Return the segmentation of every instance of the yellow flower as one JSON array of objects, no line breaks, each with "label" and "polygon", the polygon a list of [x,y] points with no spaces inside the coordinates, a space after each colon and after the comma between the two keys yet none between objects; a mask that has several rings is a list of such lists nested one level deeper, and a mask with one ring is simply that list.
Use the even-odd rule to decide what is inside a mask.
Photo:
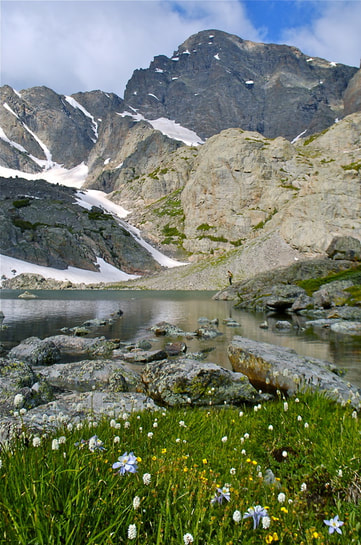
[{"label": "yellow flower", "polygon": [[312,535],[312,536],[314,539],[318,539],[319,538],[321,534],[320,534],[316,531],[314,531]]},{"label": "yellow flower", "polygon": [[273,540],[275,541],[279,541],[279,538],[277,533],[275,531],[273,534]]},{"label": "yellow flower", "polygon": [[206,458],[205,458],[202,460],[203,464],[207,464],[208,462]]},{"label": "yellow flower", "polygon": [[186,472],[188,472],[188,467],[184,467],[183,471]]},{"label": "yellow flower", "polygon": [[273,540],[273,536],[270,534],[266,536],[265,540],[267,544],[271,544]]},{"label": "yellow flower", "polygon": [[136,459],[137,459],[137,462],[141,462],[142,460],[142,458],[138,456]]},{"label": "yellow flower", "polygon": [[157,457],[156,456],[152,456],[152,460],[155,461],[157,460]]},{"label": "yellow flower", "polygon": [[253,460],[252,463],[253,465],[257,465],[257,461]]},{"label": "yellow flower", "polygon": [[288,513],[288,511],[285,507],[281,507],[281,511],[285,513]]},{"label": "yellow flower", "polygon": [[168,451],[166,450],[168,449],[164,448],[161,450],[162,454],[164,454]]}]

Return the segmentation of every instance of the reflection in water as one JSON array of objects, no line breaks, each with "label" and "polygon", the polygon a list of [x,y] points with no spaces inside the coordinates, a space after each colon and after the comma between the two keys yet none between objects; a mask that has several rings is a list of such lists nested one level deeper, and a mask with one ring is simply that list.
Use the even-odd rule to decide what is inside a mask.
[{"label": "reflection in water", "polygon": [[[235,334],[255,340],[283,346],[294,349],[296,353],[329,361],[343,368],[348,368],[347,379],[361,387],[361,338],[336,335],[324,330],[319,331],[304,330],[304,319],[297,316],[267,316],[263,313],[253,313],[234,309],[231,301],[212,301],[210,292],[177,292],[111,291],[50,291],[36,292],[39,298],[31,300],[17,299],[19,292],[2,290],[2,310],[5,316],[3,325],[8,327],[0,332],[0,341],[9,346],[13,346],[29,336],[36,336],[41,338],[60,333],[63,327],[75,327],[90,319],[107,319],[113,315],[113,323],[93,331],[95,335],[102,335],[130,342],[146,337],[152,338],[154,346],[161,346],[170,339],[159,338],[155,339],[149,329],[158,322],[165,321],[178,326],[185,331],[194,332],[199,326],[198,319],[203,316],[209,319],[218,318],[222,335],[211,341],[204,341],[196,339],[187,339],[188,352],[193,352],[209,347],[214,348],[206,359],[230,369],[226,349]],[[280,319],[292,321],[292,329],[284,331],[275,331],[274,324]],[[222,321],[230,317],[239,323],[239,327],[227,327]],[[267,318],[269,329],[258,327]],[[116,314],[120,309],[124,312],[120,318]]]}]

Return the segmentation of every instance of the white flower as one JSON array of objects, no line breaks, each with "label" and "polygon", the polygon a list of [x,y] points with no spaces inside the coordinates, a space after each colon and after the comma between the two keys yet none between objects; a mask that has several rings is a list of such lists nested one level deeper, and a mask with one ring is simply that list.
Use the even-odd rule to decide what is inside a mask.
[{"label": "white flower", "polygon": [[285,494],[281,492],[282,493],[279,493],[277,498],[279,503],[284,503],[286,499],[286,498]]},{"label": "white flower", "polygon": [[351,416],[353,417],[351,418],[357,419],[357,411],[353,411]]},{"label": "white flower", "polygon": [[153,423],[153,428],[157,428],[158,427],[158,423],[156,422]]},{"label": "white flower", "polygon": [[192,535],[193,534],[187,533],[183,536],[183,540],[185,545],[189,545],[194,542],[194,539]]},{"label": "white flower", "polygon": [[305,492],[307,490],[307,486],[306,483],[302,483],[300,488],[302,492]]},{"label": "white flower", "polygon": [[14,405],[15,407],[19,407],[23,405],[24,401],[24,398],[22,394],[16,394],[14,398]]},{"label": "white flower", "polygon": [[58,440],[60,446],[60,444],[65,444],[66,440],[66,437],[64,436],[60,436]]},{"label": "white flower", "polygon": [[116,444],[120,442],[120,438],[119,436],[115,436],[113,440],[113,443]]},{"label": "white flower", "polygon": [[304,428],[306,428],[306,430],[309,426],[309,425],[307,422],[304,424]]},{"label": "white flower", "polygon": [[34,436],[32,441],[33,447],[39,447],[41,443],[41,441],[40,437],[36,436],[35,438]]},{"label": "white flower", "polygon": [[178,443],[182,440],[180,438],[176,438],[176,443]]},{"label": "white flower", "polygon": [[237,474],[236,473],[236,470],[233,466],[230,470],[230,474],[233,475]]},{"label": "white flower", "polygon": [[180,422],[179,420],[179,426],[182,427],[186,427],[185,423],[182,419]]},{"label": "white flower", "polygon": [[137,528],[135,524],[130,524],[128,527],[128,539],[132,540],[136,539],[137,535]]},{"label": "white flower", "polygon": [[302,421],[302,416],[300,415],[298,415],[297,418],[298,421]]},{"label": "white flower", "polygon": [[83,428],[83,424],[82,422],[78,422],[76,425],[76,429],[79,430],[81,430]]},{"label": "white flower", "polygon": [[239,510],[235,510],[233,514],[233,518],[234,522],[239,523],[241,521],[242,517],[241,512]]},{"label": "white flower", "polygon": [[150,432],[147,434],[148,438],[153,438],[153,434],[154,433]]},{"label": "white flower", "polygon": [[244,414],[241,410],[239,413],[239,417],[242,417]]},{"label": "white flower", "polygon": [[285,459],[288,455],[287,451],[282,451],[282,455]]},{"label": "white flower", "polygon": [[133,499],[133,507],[135,510],[139,508],[140,504],[140,500],[139,496],[135,496]]},{"label": "white flower", "polygon": [[68,423],[67,425],[67,429],[70,433],[73,429],[73,425],[72,423]]},{"label": "white flower", "polygon": [[245,433],[244,435],[244,439],[249,439],[249,433]]},{"label": "white flower", "polygon": [[2,466],[2,460],[0,458],[0,469]]},{"label": "white flower", "polygon": [[226,436],[222,437],[221,441],[224,443],[226,443],[228,439],[228,438],[229,437]]},{"label": "white flower", "polygon": [[151,481],[151,474],[147,473],[143,474],[143,482],[145,485],[149,485]]},{"label": "white flower", "polygon": [[27,409],[25,408],[21,408],[19,412],[21,416],[25,415],[27,413]]},{"label": "white flower", "polygon": [[110,427],[115,428],[116,424],[116,420],[115,419],[111,419],[110,422]]},{"label": "white flower", "polygon": [[268,529],[270,527],[270,523],[271,521],[270,517],[266,516],[264,516],[263,518],[262,516],[261,522],[262,520],[262,525],[264,529]]},{"label": "white flower", "polygon": [[241,453],[242,455],[246,455],[246,450],[244,449],[242,449]]},{"label": "white flower", "polygon": [[339,476],[337,477],[342,477],[343,476],[343,472],[342,469],[339,469],[337,475]]},{"label": "white flower", "polygon": [[53,439],[52,442],[52,450],[59,450],[59,443],[57,439]]},{"label": "white flower", "polygon": [[272,431],[273,429],[273,425],[269,425],[268,428],[268,430]]},{"label": "white flower", "polygon": [[286,402],[285,401],[283,407],[284,405],[284,411],[287,412],[288,410],[288,403]]},{"label": "white flower", "polygon": [[299,399],[297,398],[295,398],[295,403],[299,403]]}]

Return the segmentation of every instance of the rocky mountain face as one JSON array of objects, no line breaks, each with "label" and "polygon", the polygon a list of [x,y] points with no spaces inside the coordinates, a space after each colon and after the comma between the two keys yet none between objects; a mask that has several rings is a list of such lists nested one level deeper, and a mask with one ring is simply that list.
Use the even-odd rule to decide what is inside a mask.
[{"label": "rocky mountain face", "polygon": [[0,190],[2,197],[0,204],[1,229],[0,236],[0,253],[40,265],[64,269],[70,266],[93,271],[98,271],[97,258],[102,258],[108,263],[130,274],[156,271],[160,268],[148,252],[138,244],[126,229],[119,225],[111,215],[96,207],[86,209],[78,204],[74,189],[53,185],[41,180],[30,181],[18,178],[14,179],[0,178]]},{"label": "rocky mountain face", "polygon": [[[136,225],[150,242],[167,253],[196,262],[211,256],[221,259],[232,254],[236,271],[240,276],[290,263],[294,258],[322,255],[335,235],[361,238],[360,199],[361,70],[304,55],[294,47],[255,43],[218,31],[205,31],[192,36],[181,45],[171,58],[157,56],[147,70],[136,70],[127,85],[124,100],[113,94],[95,91],[63,96],[45,87],[36,87],[18,92],[6,85],[0,89],[0,166],[40,175],[45,170],[61,164],[68,170],[84,162],[89,171],[84,187],[108,192],[110,199],[131,211],[128,221]],[[3,228],[1,251],[7,255],[62,268],[68,265],[94,269],[98,255],[126,272],[153,271],[158,267],[119,225],[99,209],[92,214],[75,204],[72,190],[52,189],[44,182],[32,183],[13,179],[1,180]],[[153,129],[154,119],[173,120],[206,140],[202,146],[187,145],[171,133]]]},{"label": "rocky mountain face", "polygon": [[212,30],[197,33],[180,45],[171,58],[162,55],[155,57],[148,69],[136,70],[126,86],[124,101],[149,119],[163,117],[174,119],[182,125],[192,129],[203,138],[207,138],[227,128],[235,127],[258,132],[269,138],[281,136],[291,140],[302,132],[310,134],[321,131],[332,124],[336,118],[342,117],[344,112],[343,93],[357,69],[316,58],[310,58],[296,48],[283,45],[256,43],[220,31]]}]

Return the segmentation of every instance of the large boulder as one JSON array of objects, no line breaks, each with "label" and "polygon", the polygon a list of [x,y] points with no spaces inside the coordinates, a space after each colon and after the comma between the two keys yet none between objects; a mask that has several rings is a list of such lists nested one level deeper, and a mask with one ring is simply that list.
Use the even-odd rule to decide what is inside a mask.
[{"label": "large boulder", "polygon": [[349,403],[357,409],[361,409],[360,391],[355,387],[349,384],[336,374],[337,368],[331,363],[314,358],[308,358],[298,355],[290,349],[252,340],[236,335],[228,347],[228,356],[234,371],[244,373],[255,387],[273,392],[278,390],[286,394],[291,395],[301,390],[306,389],[323,393],[341,404]]},{"label": "large boulder", "polygon": [[86,360],[64,364],[56,364],[41,370],[40,373],[52,386],[65,390],[84,392],[94,390],[106,390],[110,392],[127,392],[141,389],[140,382],[140,378],[138,374],[119,362],[108,360]]},{"label": "large boulder", "polygon": [[185,358],[174,362],[164,361],[147,364],[141,373],[141,378],[144,384],[146,392],[157,404],[164,406],[185,406],[194,405],[198,406],[219,405],[226,403],[237,405],[243,403],[256,403],[263,398],[250,383],[244,375],[227,370],[213,363],[201,363],[192,359]]},{"label": "large boulder", "polygon": [[46,339],[42,340],[36,337],[29,337],[16,346],[11,349],[8,355],[9,359],[21,360],[33,365],[48,365],[60,360],[60,353],[59,349],[52,340]]},{"label": "large boulder", "polygon": [[361,241],[353,237],[347,236],[338,236],[333,239],[327,249],[326,252],[329,257],[335,260],[340,260],[361,261]]},{"label": "large boulder", "polygon": [[119,347],[119,342],[110,340],[108,340],[104,337],[85,338],[79,336],[57,335],[46,338],[48,339],[45,340],[53,342],[60,352],[61,356],[68,355],[74,355],[78,356],[82,355],[101,356],[107,356],[111,354],[113,350]]}]

